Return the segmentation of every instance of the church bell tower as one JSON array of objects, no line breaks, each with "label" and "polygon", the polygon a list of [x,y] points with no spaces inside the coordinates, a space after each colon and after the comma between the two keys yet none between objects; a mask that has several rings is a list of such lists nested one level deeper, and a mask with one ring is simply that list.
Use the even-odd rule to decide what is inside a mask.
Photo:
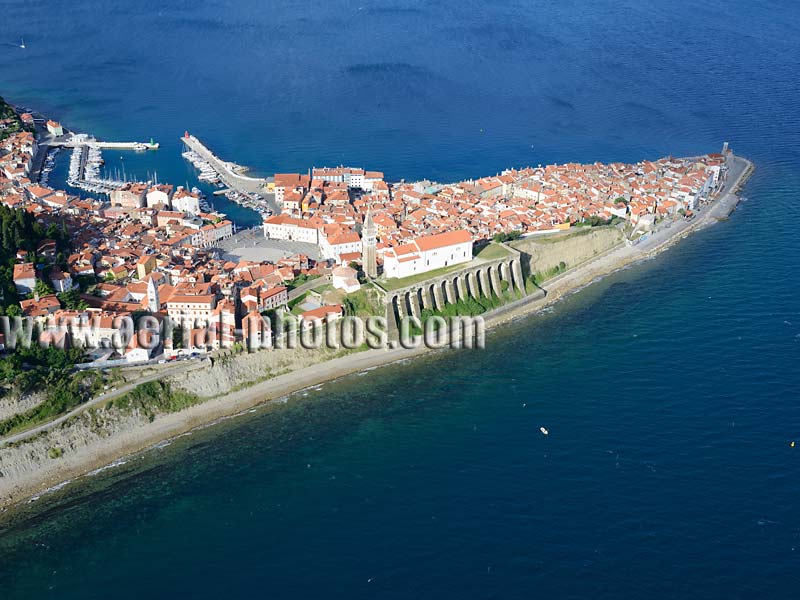
[{"label": "church bell tower", "polygon": [[154,313],[160,311],[160,301],[159,296],[158,287],[155,283],[154,278],[152,275],[149,278],[147,288],[148,310]]},{"label": "church bell tower", "polygon": [[376,229],[371,212],[371,208],[368,208],[362,231],[362,259],[364,271],[369,278],[377,278],[376,248]]}]

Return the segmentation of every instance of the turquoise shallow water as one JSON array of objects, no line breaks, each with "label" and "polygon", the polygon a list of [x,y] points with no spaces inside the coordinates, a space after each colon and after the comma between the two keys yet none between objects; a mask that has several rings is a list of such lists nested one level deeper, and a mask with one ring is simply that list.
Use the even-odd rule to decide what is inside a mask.
[{"label": "turquoise shallow water", "polygon": [[800,582],[799,456],[788,441],[800,438],[797,194],[800,180],[797,92],[799,11],[793,5],[729,2],[642,7],[637,3],[566,4],[355,4],[339,1],[321,7],[216,3],[148,5],[112,11],[99,3],[11,3],[12,42],[20,28],[31,51],[23,57],[10,46],[0,50],[2,92],[107,138],[159,138],[159,176],[180,182],[187,176],[174,139],[189,127],[222,153],[265,172],[347,161],[385,170],[390,176],[454,178],[492,172],[506,166],[569,160],[625,160],[715,150],[725,138],[758,166],[732,218],[692,237],[655,259],[617,274],[567,299],[549,313],[518,321],[490,334],[487,351],[449,352],[359,375],[293,397],[285,406],[223,422],[38,501],[0,530],[0,575],[4,597],[363,597],[558,598],[793,597]]}]

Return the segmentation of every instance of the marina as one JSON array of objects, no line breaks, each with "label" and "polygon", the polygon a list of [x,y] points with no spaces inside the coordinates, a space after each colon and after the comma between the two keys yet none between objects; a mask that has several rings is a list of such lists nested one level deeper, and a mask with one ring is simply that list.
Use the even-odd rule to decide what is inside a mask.
[{"label": "marina", "polygon": [[196,152],[190,150],[182,153],[182,156],[194,166],[199,172],[198,179],[207,183],[214,184],[220,183],[220,177],[216,170]]},{"label": "marina", "polygon": [[264,218],[280,212],[271,196],[266,193],[266,186],[268,179],[255,178],[242,175],[246,168],[234,163],[226,162],[218,158],[193,136],[189,136],[188,132],[181,140],[190,148],[181,154],[198,172],[198,180],[219,187],[212,194],[216,196],[224,196],[229,200],[257,212]]},{"label": "marina", "polygon": [[[138,177],[130,172],[128,159],[104,152],[112,148],[121,150],[120,154],[133,152],[144,157],[146,153],[137,151],[131,143],[100,142],[90,134],[70,134],[70,140],[40,145],[40,168],[33,170],[33,177],[41,186],[66,185],[91,195],[107,196],[129,183],[143,183],[150,185],[161,181],[155,168],[162,162],[148,159],[143,163],[148,170],[146,175]],[[238,225],[249,226],[273,214],[268,202],[259,194],[243,192],[226,186],[220,179],[213,167],[196,153],[188,151],[182,155],[197,171],[199,186],[190,186],[188,182],[185,187],[200,197],[199,208],[206,213],[221,210],[227,214],[233,208],[228,202],[248,210],[233,213],[239,221]],[[64,148],[70,148],[69,156],[65,156]],[[217,197],[224,200],[217,202],[212,201]]]},{"label": "marina", "polygon": [[109,194],[113,191],[122,187],[127,182],[122,179],[110,179],[101,177],[101,169],[105,161],[99,147],[93,145],[83,144],[85,145],[74,146],[70,160],[67,184],[85,191],[98,194]]},{"label": "marina", "polygon": [[46,153],[41,169],[38,174],[38,182],[42,185],[48,185],[59,155],[63,147],[72,149],[66,183],[71,186],[94,194],[107,194],[125,185],[129,180],[123,175],[112,178],[103,177],[101,173],[105,161],[102,155],[102,150],[120,150],[141,152],[158,149],[161,145],[152,139],[148,142],[117,142],[101,141],[88,134],[82,133],[73,133],[61,140],[52,139],[42,146]]},{"label": "marina", "polygon": [[58,156],[62,148],[56,147],[48,149],[43,166],[40,173],[39,182],[41,185],[45,186],[49,185],[50,176],[55,167]]}]

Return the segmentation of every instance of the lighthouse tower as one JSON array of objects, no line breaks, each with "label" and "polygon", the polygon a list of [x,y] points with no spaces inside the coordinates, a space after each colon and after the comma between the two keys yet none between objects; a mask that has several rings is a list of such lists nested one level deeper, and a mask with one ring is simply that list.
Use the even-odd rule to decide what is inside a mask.
[{"label": "lighthouse tower", "polygon": [[371,208],[368,208],[362,231],[362,259],[364,271],[369,278],[377,278],[376,248],[376,228],[371,213]]}]

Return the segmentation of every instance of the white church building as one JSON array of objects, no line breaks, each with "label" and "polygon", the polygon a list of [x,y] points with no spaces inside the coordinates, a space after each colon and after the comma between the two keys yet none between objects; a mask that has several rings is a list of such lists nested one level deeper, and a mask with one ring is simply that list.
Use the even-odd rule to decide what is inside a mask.
[{"label": "white church building", "polygon": [[467,230],[457,230],[418,238],[412,242],[394,247],[385,251],[383,257],[385,278],[401,278],[426,272],[452,265],[469,262],[472,258],[473,238]]}]

